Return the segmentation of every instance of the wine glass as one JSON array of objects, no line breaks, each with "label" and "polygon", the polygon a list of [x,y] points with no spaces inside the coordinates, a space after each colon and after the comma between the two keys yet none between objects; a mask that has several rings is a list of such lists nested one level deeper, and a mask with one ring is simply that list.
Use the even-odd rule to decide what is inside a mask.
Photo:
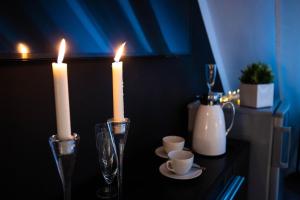
[{"label": "wine glass", "polygon": [[212,87],[213,87],[215,83],[216,73],[217,65],[215,64],[206,64],[205,70],[206,78],[208,89],[208,93],[211,93],[212,91]]},{"label": "wine glass", "polygon": [[117,195],[117,191],[112,185],[114,179],[118,172],[118,161],[116,149],[113,136],[109,130],[107,123],[99,123],[101,124],[96,124],[95,128],[96,138],[96,145],[98,153],[98,158],[100,166],[101,171],[105,181],[108,184],[104,187],[100,188],[97,192],[97,196],[103,199],[113,198]]}]

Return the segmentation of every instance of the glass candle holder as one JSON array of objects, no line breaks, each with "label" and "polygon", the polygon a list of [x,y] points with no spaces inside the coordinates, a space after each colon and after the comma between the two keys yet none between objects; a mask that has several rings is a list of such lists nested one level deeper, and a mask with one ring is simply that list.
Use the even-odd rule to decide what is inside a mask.
[{"label": "glass candle holder", "polygon": [[72,139],[64,140],[60,140],[56,135],[52,135],[49,139],[49,144],[51,148],[54,159],[61,179],[63,188],[64,196],[64,200],[71,200],[71,181],[76,159],[76,155],[77,155],[80,138],[78,134],[74,133]]},{"label": "glass candle holder", "polygon": [[114,138],[115,145],[117,150],[118,166],[118,190],[119,196],[118,194],[119,199],[122,199],[123,193],[123,165],[124,151],[126,143],[128,133],[130,124],[130,120],[127,118],[125,118],[124,121],[119,122],[112,119],[107,120],[108,127]]}]

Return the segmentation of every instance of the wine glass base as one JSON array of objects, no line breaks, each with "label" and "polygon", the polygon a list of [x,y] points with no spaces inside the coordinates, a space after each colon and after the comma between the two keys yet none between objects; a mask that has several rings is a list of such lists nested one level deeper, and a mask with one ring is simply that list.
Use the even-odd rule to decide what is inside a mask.
[{"label": "wine glass base", "polygon": [[117,188],[112,187],[104,186],[106,187],[102,187],[97,190],[96,195],[98,198],[103,199],[112,199],[116,197],[117,197],[117,193],[118,193],[116,189]]}]

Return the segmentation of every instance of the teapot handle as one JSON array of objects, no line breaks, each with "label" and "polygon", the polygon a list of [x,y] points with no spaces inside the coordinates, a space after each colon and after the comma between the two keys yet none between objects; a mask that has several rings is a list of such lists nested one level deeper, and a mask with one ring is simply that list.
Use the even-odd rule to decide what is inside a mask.
[{"label": "teapot handle", "polygon": [[231,129],[232,129],[235,116],[235,107],[233,103],[231,102],[227,102],[222,105],[222,108],[223,110],[224,106],[228,104],[228,106],[229,104],[232,110],[232,119],[229,127],[226,131],[226,136],[228,134]]}]

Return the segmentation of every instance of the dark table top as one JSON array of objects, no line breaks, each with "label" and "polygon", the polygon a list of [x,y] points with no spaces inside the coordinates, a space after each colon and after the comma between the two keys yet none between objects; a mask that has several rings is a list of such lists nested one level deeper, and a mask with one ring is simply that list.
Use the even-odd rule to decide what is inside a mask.
[{"label": "dark table top", "polygon": [[[247,166],[249,146],[247,142],[237,140],[229,139],[227,143],[227,151],[224,155],[216,157],[208,157],[195,154],[195,163],[207,168],[199,177],[189,180],[177,180],[166,177],[160,174],[159,170],[159,166],[167,160],[155,155],[153,148],[153,154],[150,155],[139,152],[126,158],[124,164],[124,195],[125,199],[170,199],[175,200],[183,199],[187,200],[204,199],[215,199],[226,183],[226,182],[234,172],[238,165],[245,163]],[[78,184],[73,187],[73,199],[97,199],[95,195],[96,191],[99,186],[97,177],[93,180],[90,180],[85,183]]]}]

